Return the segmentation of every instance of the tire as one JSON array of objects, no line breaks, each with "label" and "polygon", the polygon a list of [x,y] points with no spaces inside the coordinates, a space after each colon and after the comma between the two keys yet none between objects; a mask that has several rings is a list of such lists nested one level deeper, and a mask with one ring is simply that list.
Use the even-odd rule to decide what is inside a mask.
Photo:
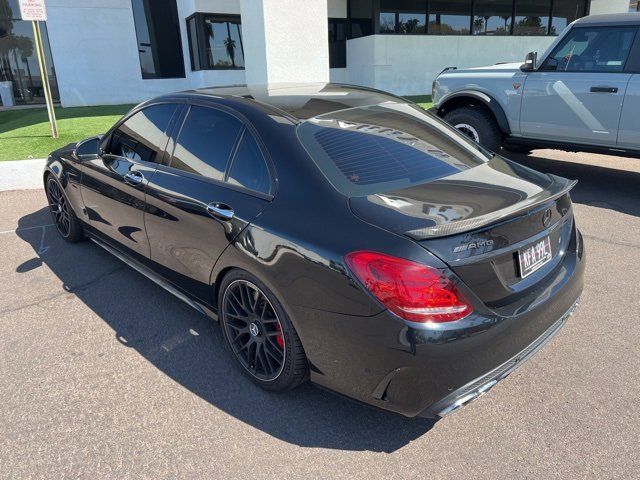
[{"label": "tire", "polygon": [[503,148],[509,152],[518,154],[522,154],[526,155],[530,154],[532,150],[529,146],[521,144],[514,144],[504,143]]},{"label": "tire", "polygon": [[455,109],[446,114],[444,118],[447,122],[486,148],[494,152],[499,151],[502,144],[503,136],[501,131],[492,113],[481,107],[476,107],[468,106]]},{"label": "tire", "polygon": [[264,389],[279,392],[294,389],[308,378],[308,362],[301,342],[291,321],[276,297],[259,279],[244,270],[236,269],[225,275],[220,286],[218,296],[218,314],[225,341],[231,352],[250,379]]},{"label": "tire", "polygon": [[46,180],[46,194],[51,214],[58,234],[66,241],[70,243],[77,243],[85,238],[82,227],[69,202],[60,183],[53,175],[49,175]]}]

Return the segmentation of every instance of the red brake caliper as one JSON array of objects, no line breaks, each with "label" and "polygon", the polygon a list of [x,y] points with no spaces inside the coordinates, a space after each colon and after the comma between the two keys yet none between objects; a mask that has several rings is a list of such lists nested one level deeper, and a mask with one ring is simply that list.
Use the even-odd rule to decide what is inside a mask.
[{"label": "red brake caliper", "polygon": [[[276,342],[281,349],[284,349],[284,340],[282,334],[280,334],[275,337],[276,338]],[[282,332],[281,327],[279,323],[276,323],[276,329],[278,332]]]}]

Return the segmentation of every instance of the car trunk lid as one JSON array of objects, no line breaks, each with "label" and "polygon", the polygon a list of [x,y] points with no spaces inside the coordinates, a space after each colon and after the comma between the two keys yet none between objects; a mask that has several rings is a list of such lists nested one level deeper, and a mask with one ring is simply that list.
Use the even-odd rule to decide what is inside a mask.
[{"label": "car trunk lid", "polygon": [[[558,265],[571,240],[573,229],[571,202],[568,193],[576,182],[552,175],[545,175],[495,156],[488,163],[428,183],[386,193],[350,198],[350,205],[355,215],[368,222],[414,240],[444,261],[474,292],[488,306],[498,306],[510,301],[512,297],[532,288]],[[548,237],[551,248],[551,260],[532,274],[523,278],[520,269],[518,252]]]}]

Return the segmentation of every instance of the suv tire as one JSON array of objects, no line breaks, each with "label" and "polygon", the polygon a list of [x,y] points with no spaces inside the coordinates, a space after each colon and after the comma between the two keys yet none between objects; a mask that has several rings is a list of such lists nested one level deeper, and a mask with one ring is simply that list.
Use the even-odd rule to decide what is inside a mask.
[{"label": "suv tire", "polygon": [[481,107],[476,107],[468,106],[455,109],[445,115],[444,120],[486,148],[494,152],[499,151],[502,144],[503,137],[500,129],[492,113]]}]

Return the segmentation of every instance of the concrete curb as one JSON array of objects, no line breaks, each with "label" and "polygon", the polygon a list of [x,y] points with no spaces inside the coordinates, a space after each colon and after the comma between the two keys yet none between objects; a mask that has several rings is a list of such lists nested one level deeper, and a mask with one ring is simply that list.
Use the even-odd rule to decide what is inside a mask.
[{"label": "concrete curb", "polygon": [[38,189],[43,188],[42,175],[46,159],[31,159],[29,160],[5,161],[0,162],[0,191],[34,189]]}]

